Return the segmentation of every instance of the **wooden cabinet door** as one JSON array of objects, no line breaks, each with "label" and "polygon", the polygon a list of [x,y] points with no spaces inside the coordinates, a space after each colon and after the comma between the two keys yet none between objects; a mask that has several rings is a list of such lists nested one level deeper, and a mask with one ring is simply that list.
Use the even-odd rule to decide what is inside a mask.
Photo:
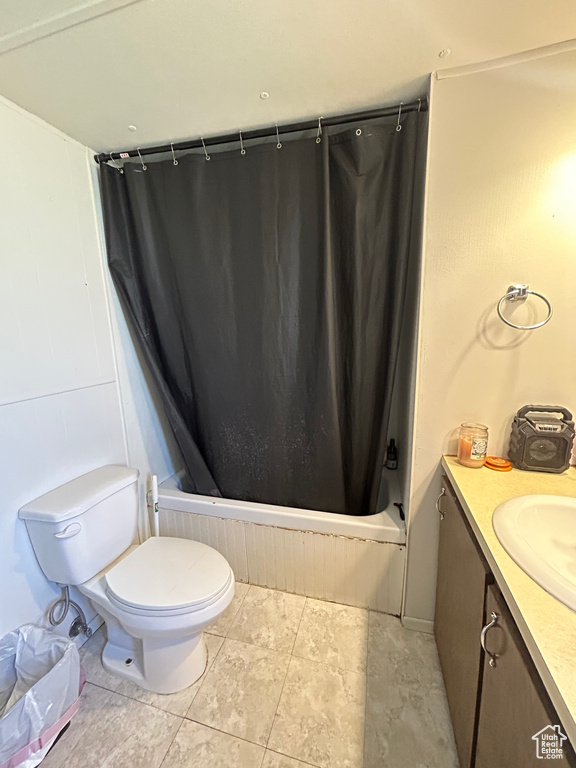
[{"label": "wooden cabinet door", "polygon": [[470,768],[473,750],[480,668],[481,651],[479,637],[483,624],[485,591],[487,578],[487,571],[448,482],[444,479],[442,486],[445,493],[439,499],[439,509],[441,514],[437,584],[435,618],[435,634],[461,768]]},{"label": "wooden cabinet door", "polygon": [[[488,591],[486,605],[487,623],[493,612],[497,617],[496,624],[486,632],[485,643],[488,652],[498,654],[494,666],[490,666],[488,653],[484,661],[475,768],[537,768],[553,760],[537,758],[537,743],[532,737],[546,727],[557,725],[564,732],[507,606],[496,586],[491,586]],[[573,766],[573,753],[568,745],[564,758],[555,759],[556,765]]]}]

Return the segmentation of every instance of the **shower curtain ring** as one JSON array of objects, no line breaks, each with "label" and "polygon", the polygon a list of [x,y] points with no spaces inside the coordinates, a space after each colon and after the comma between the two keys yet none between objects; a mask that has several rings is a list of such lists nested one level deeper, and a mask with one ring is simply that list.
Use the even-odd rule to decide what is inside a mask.
[{"label": "shower curtain ring", "polygon": [[144,162],[140,152],[140,148],[137,148],[137,152],[141,162],[142,166],[142,170],[145,171],[147,170],[147,167]]},{"label": "shower curtain ring", "polygon": [[176,166],[179,164],[178,161],[175,156],[173,141],[170,145],[171,147],[172,154],[173,160],[173,165]]},{"label": "shower curtain ring", "polygon": [[319,116],[318,121],[318,128],[317,132],[316,143],[321,143],[322,130],[322,126],[321,121],[324,118]]},{"label": "shower curtain ring", "polygon": [[419,97],[418,102],[418,111],[417,109],[418,113],[419,113],[421,109],[421,100]]},{"label": "shower curtain ring", "polygon": [[117,165],[116,161],[113,158],[113,154],[111,151],[110,156],[110,161],[115,169],[119,170],[120,173],[124,173],[124,170],[122,166]]},{"label": "shower curtain ring", "polygon": [[402,125],[401,127],[400,121],[402,109],[404,102],[400,102],[399,109],[396,131],[399,132],[402,130]]},{"label": "shower curtain ring", "polygon": [[241,150],[241,155],[245,155],[246,154],[246,150],[244,149],[243,144],[242,132],[241,130],[239,131]]},{"label": "shower curtain ring", "polygon": [[282,144],[280,141],[278,126],[277,122],[275,125],[276,128],[277,144],[276,146],[278,150],[282,148]]},{"label": "shower curtain ring", "polygon": [[205,160],[207,161],[210,161],[210,156],[207,151],[205,143],[203,138],[201,136],[201,142],[204,149],[205,156]]}]

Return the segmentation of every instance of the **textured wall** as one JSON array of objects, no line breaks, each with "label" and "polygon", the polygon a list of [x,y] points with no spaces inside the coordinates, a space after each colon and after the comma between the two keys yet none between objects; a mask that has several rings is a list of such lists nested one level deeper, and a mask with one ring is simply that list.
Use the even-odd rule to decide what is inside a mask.
[{"label": "textured wall", "polygon": [[[7,101],[0,99],[0,143],[5,147],[0,178],[0,222],[2,278],[0,282],[0,434],[2,438],[0,479],[0,601],[0,636],[22,623],[42,620],[46,607],[60,591],[45,579],[35,559],[23,522],[16,517],[22,504],[83,473],[105,463],[127,463],[140,469],[141,530],[146,531],[144,494],[151,470],[162,480],[172,474],[179,457],[155,403],[155,389],[142,370],[108,278],[102,246],[98,193],[91,151]],[[91,618],[96,612],[76,594]]]},{"label": "textured wall", "polygon": [[[0,282],[0,341],[2,368],[0,379],[0,434],[2,438],[0,489],[0,636],[22,623],[37,621],[59,590],[44,577],[36,561],[23,522],[17,519],[19,506],[58,485],[101,464],[127,461],[108,311],[86,149],[10,103],[0,100],[0,144],[5,148],[0,179],[0,215],[2,278]],[[89,619],[96,613],[87,606]]]},{"label": "textured wall", "polygon": [[[572,337],[576,319],[576,52],[567,52],[511,66],[433,82],[416,406],[415,438],[405,615],[426,621],[433,620],[438,527],[434,504],[439,488],[439,462],[442,452],[455,452],[454,431],[462,421],[480,421],[490,427],[489,453],[505,454],[513,413],[527,403],[563,404],[576,411],[576,357]],[[555,311],[551,323],[532,332],[515,331],[502,323],[496,315],[496,304],[510,283],[526,283],[549,298]],[[515,322],[533,322],[542,318],[543,305],[535,298],[511,310]]]}]

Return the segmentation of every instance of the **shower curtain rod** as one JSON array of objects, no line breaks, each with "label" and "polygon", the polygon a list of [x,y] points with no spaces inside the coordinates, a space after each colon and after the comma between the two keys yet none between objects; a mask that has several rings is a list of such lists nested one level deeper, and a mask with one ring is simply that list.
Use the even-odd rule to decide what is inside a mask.
[{"label": "shower curtain rod", "polygon": [[[394,106],[365,111],[334,116],[321,119],[323,127],[344,124],[395,115],[400,112],[424,111],[428,109],[428,96],[415,101]],[[191,149],[203,147],[201,138],[196,139],[140,148],[121,152],[101,153],[94,156],[94,160],[99,164],[115,159],[116,160],[147,155],[166,153]],[[280,135],[318,128],[318,117],[316,119],[278,126],[278,131]],[[205,138],[203,143],[207,146],[239,142],[239,131],[235,132]],[[276,125],[269,128],[242,131],[242,141],[276,136]]]}]

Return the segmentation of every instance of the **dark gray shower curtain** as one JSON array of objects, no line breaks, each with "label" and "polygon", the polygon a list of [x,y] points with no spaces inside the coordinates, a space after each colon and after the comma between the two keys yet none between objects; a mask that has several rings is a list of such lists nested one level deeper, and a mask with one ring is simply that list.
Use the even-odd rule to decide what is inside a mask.
[{"label": "dark gray shower curtain", "polygon": [[423,111],[402,115],[402,131],[396,131],[396,118],[382,118],[345,129],[326,129],[319,144],[312,137],[252,147],[242,156],[238,149],[211,154],[211,161],[195,153],[180,158],[177,167],[170,160],[126,165],[124,174],[107,165],[101,166],[100,177],[109,266],[118,293],[158,387],[186,465],[190,491],[195,493],[358,515],[375,512],[388,423],[409,255],[419,237],[427,114]]}]

